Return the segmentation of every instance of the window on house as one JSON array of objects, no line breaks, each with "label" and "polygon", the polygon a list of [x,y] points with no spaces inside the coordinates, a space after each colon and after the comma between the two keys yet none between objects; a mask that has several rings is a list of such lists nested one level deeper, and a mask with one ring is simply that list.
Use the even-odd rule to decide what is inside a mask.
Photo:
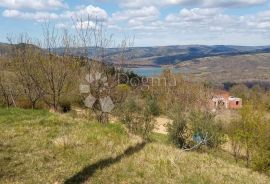
[{"label": "window on house", "polygon": [[239,105],[239,101],[236,101],[236,105]]}]

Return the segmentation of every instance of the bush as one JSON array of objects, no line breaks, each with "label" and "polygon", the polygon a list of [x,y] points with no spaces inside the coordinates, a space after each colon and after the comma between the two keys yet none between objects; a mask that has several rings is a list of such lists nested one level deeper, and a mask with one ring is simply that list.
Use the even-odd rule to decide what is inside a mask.
[{"label": "bush", "polygon": [[269,135],[270,129],[270,123],[269,121],[265,121],[260,130],[258,135],[259,135],[256,142],[255,143],[255,149],[256,149],[253,155],[253,168],[256,170],[263,172],[270,172],[270,142],[269,144],[270,137],[270,133]]},{"label": "bush", "polygon": [[147,105],[149,109],[149,111],[153,116],[157,116],[160,115],[160,108],[158,104],[157,99],[154,97],[149,97],[147,100]]},{"label": "bush", "polygon": [[206,140],[205,144],[209,147],[214,148],[214,147],[218,147],[220,145],[224,142],[224,134],[221,122],[215,120],[215,116],[212,113],[205,111],[206,112],[194,111],[190,113],[189,118],[189,122],[191,127],[194,134],[193,136],[198,136],[203,140]]},{"label": "bush", "polygon": [[[234,156],[237,162],[240,157],[244,156],[246,163],[247,167],[251,166],[254,169],[260,171],[270,171],[270,145],[269,141],[270,137],[269,133],[270,131],[270,124],[269,120],[263,119],[264,115],[262,111],[255,109],[253,105],[247,104],[240,112],[240,118],[231,122],[229,128],[229,136],[233,144],[234,152]],[[242,154],[239,150],[243,150]]]},{"label": "bush", "polygon": [[188,125],[187,119],[182,116],[181,116],[178,118],[173,120],[173,123],[169,126],[168,130],[169,134],[169,138],[170,142],[171,142],[175,145],[180,148],[182,148],[186,146],[187,138],[186,134],[187,128],[187,123]]},{"label": "bush", "polygon": [[154,127],[154,120],[152,115],[147,106],[141,105],[133,98],[129,98],[131,99],[127,99],[125,103],[123,103],[119,110],[121,121],[124,123],[131,133],[139,135],[145,140],[148,140],[152,131]]},{"label": "bush", "polygon": [[181,114],[176,111],[177,114],[173,117],[173,123],[169,127],[169,135],[171,142],[178,147],[188,149],[199,148],[201,144],[211,148],[217,147],[223,143],[224,137],[223,129],[220,123],[215,120],[215,116],[208,112],[196,111],[190,112],[186,114]]},{"label": "bush", "polygon": [[25,108],[23,109],[28,109],[32,108],[31,103],[30,101],[24,98],[19,98],[21,99],[17,99],[16,105],[18,106],[16,107]]},{"label": "bush", "polygon": [[118,84],[115,89],[115,94],[113,95],[115,99],[115,101],[119,102],[120,103],[124,102],[124,101],[127,97],[131,90],[131,87],[126,84]]},{"label": "bush", "polygon": [[62,102],[60,102],[60,104],[61,112],[66,113],[70,111],[71,111],[71,103],[66,101]]}]

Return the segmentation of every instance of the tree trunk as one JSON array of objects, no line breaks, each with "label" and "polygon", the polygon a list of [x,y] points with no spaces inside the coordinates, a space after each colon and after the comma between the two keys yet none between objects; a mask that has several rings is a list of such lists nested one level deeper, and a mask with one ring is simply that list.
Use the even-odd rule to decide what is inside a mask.
[{"label": "tree trunk", "polygon": [[31,107],[32,109],[36,109],[36,101],[32,101],[31,103]]},{"label": "tree trunk", "polygon": [[99,122],[103,124],[107,124],[109,122],[108,117],[108,113],[103,112],[102,111],[100,115],[98,115],[98,118],[97,118]]}]

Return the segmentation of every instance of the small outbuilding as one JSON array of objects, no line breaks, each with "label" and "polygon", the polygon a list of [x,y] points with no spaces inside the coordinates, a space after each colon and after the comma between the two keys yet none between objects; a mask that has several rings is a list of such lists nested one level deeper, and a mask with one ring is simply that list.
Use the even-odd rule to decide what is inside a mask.
[{"label": "small outbuilding", "polygon": [[242,99],[240,98],[235,97],[231,96],[228,98],[229,105],[228,108],[231,109],[238,109],[242,108]]},{"label": "small outbuilding", "polygon": [[237,97],[230,96],[229,92],[225,91],[217,91],[219,92],[215,92],[212,98],[211,103],[211,109],[215,111],[215,110],[230,109],[241,109],[243,105],[242,103],[242,99]]}]

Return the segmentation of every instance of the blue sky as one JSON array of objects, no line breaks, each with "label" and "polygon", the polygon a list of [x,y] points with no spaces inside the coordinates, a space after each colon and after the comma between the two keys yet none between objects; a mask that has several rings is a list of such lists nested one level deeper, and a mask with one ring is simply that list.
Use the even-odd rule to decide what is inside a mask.
[{"label": "blue sky", "polygon": [[21,33],[27,33],[36,39],[42,37],[42,25],[48,20],[56,26],[59,31],[66,29],[73,32],[77,23],[71,20],[75,17],[80,17],[83,21],[87,21],[88,15],[95,17],[106,26],[107,30],[114,35],[114,40],[119,40],[126,36],[135,37],[135,46],[149,46],[172,45],[197,44],[218,45],[216,44],[233,45],[270,45],[270,0],[75,0],[0,0],[0,42],[7,42],[6,37],[9,35],[17,35]]}]

